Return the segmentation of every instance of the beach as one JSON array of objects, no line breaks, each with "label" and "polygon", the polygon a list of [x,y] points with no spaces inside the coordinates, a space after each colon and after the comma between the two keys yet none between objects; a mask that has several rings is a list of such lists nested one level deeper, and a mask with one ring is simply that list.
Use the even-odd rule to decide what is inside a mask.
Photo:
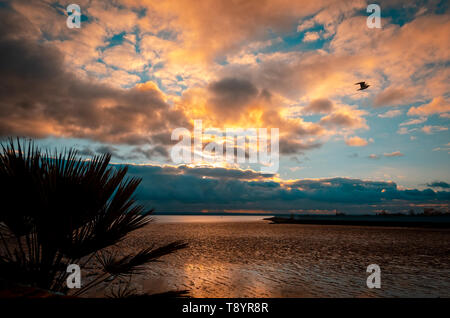
[{"label": "beach", "polygon": [[[285,224],[271,224],[260,216],[245,217],[209,216],[156,216],[156,222],[131,234],[119,245],[121,253],[131,252],[154,243],[158,245],[178,240],[189,242],[188,248],[162,258],[162,262],[147,264],[144,274],[135,278],[133,285],[138,291],[155,293],[171,290],[188,289],[192,297],[450,297],[450,230],[391,227]],[[381,269],[381,289],[369,289],[366,285],[366,267],[371,264],[378,264]]]}]

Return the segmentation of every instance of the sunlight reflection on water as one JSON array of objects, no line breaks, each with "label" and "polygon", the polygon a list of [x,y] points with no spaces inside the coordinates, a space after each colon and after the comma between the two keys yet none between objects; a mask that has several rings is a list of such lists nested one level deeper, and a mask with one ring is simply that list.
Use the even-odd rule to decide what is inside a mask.
[{"label": "sunlight reflection on water", "polygon": [[[153,224],[135,232],[123,243],[123,248],[134,250],[150,245],[157,238],[156,243],[160,244],[182,239],[189,243],[189,248],[164,257],[162,262],[149,264],[145,275],[136,283],[142,291],[161,292],[170,289],[189,289],[193,297],[397,297],[401,296],[450,297],[450,231],[441,229],[388,228],[376,227],[304,225],[292,224],[271,224],[260,217],[252,217],[253,221],[217,221],[209,216],[189,217]],[[382,275],[382,288],[378,290],[366,288],[366,267],[371,263],[380,264]]]},{"label": "sunlight reflection on water", "polygon": [[264,218],[271,217],[271,215],[263,216],[239,216],[227,215],[223,216],[219,215],[156,215],[152,217],[156,223],[207,223],[230,222],[245,222],[262,221]]}]

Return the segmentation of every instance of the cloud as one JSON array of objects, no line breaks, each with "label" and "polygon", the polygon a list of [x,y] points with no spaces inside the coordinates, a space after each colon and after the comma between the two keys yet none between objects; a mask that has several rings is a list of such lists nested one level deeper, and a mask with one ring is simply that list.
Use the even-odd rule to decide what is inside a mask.
[{"label": "cloud", "polygon": [[104,84],[106,85],[118,87],[131,87],[138,82],[142,81],[141,80],[139,76],[132,74],[122,70],[114,70],[110,72],[109,72],[107,77],[100,79],[99,82]]},{"label": "cloud", "polygon": [[421,128],[422,131],[427,134],[433,134],[434,132],[447,131],[448,129],[448,127],[440,126],[434,125],[436,126],[431,125],[427,125]]},{"label": "cloud", "polygon": [[321,125],[329,127],[338,127],[359,128],[363,128],[367,127],[364,119],[358,116],[356,112],[354,113],[349,112],[345,111],[338,111],[336,112],[321,118],[320,123]]},{"label": "cloud", "polygon": [[[358,129],[368,129],[365,116],[370,116],[365,100],[372,100],[375,106],[416,103],[432,100],[442,117],[449,113],[436,101],[445,98],[449,89],[448,52],[449,24],[448,13],[433,14],[431,10],[398,26],[387,19],[383,19],[383,28],[376,32],[365,27],[366,16],[359,13],[368,5],[363,1],[242,1],[231,6],[227,0],[220,0],[213,6],[187,0],[96,2],[82,0],[81,5],[87,19],[79,30],[68,30],[60,7],[44,2],[17,1],[10,4],[19,14],[9,10],[6,19],[0,18],[2,51],[1,72],[7,76],[0,80],[0,135],[18,134],[39,137],[54,136],[90,139],[110,144],[136,144],[133,154],[150,158],[164,155],[170,142],[170,131],[176,127],[191,128],[193,119],[203,119],[205,127],[280,127],[280,149],[283,154],[293,154],[319,147],[329,141],[359,134]],[[325,43],[318,50],[307,50],[286,40],[299,20],[298,32],[308,31],[313,37],[317,29]],[[362,79],[372,84],[369,90],[355,93],[354,83]],[[389,118],[400,115],[401,110],[391,110],[378,117]],[[321,119],[302,118],[305,112],[323,115]],[[408,133],[415,130],[401,127],[398,133]],[[149,78],[148,86],[135,84]],[[289,113],[290,106],[297,107],[297,114]]]},{"label": "cloud", "polygon": [[142,71],[147,63],[145,59],[141,55],[137,53],[134,45],[130,43],[125,42],[120,45],[116,45],[103,51],[102,58],[105,63],[112,66],[126,70],[131,71]]},{"label": "cloud", "polygon": [[323,34],[324,38],[329,38],[333,36],[336,32],[340,24],[347,19],[353,15],[358,11],[365,9],[366,5],[363,1],[342,1],[334,3],[329,3],[325,6],[316,14],[312,18],[308,19],[316,24],[322,26],[324,30]]},{"label": "cloud", "polygon": [[317,123],[306,122],[300,118],[289,118],[283,114],[284,100],[267,89],[258,86],[248,79],[232,77],[224,77],[211,83],[205,88],[192,88],[183,93],[176,105],[177,109],[182,110],[189,118],[202,119],[204,127],[222,129],[237,127],[246,128],[280,128],[280,138],[279,142],[281,154],[291,154],[300,153],[305,150],[320,147],[323,143],[320,139],[327,131]]},{"label": "cloud", "polygon": [[236,112],[242,112],[247,104],[258,95],[258,90],[250,81],[242,79],[232,78],[225,78],[219,81],[211,83],[208,90],[212,93],[211,104],[214,105],[214,111],[218,113],[226,113],[226,116],[230,116],[236,115]]},{"label": "cloud", "polygon": [[[81,2],[89,20],[75,33],[67,29],[64,23],[57,23],[61,16],[53,7],[46,4],[31,4],[25,1],[15,1],[14,7],[21,9],[44,34],[52,34],[51,41],[64,53],[69,66],[87,66],[112,50],[124,51],[117,56],[131,56],[128,71],[142,68],[141,56],[151,65],[149,70],[171,93],[179,92],[196,83],[207,85],[210,80],[232,75],[241,75],[258,87],[282,94],[286,97],[307,97],[311,99],[348,95],[353,88],[346,84],[361,76],[370,80],[372,92],[379,93],[388,82],[391,88],[382,92],[390,99],[398,95],[400,89],[406,90],[411,100],[419,94],[433,97],[448,92],[448,72],[439,69],[439,63],[448,60],[448,47],[443,44],[448,37],[448,19],[445,14],[437,15],[429,14],[421,16],[401,26],[386,23],[376,32],[364,27],[366,18],[358,13],[368,5],[363,1],[300,1],[276,0],[264,2],[256,1],[239,2],[231,6],[227,0],[219,0],[215,6],[205,6],[202,1],[194,3],[188,0],[150,1],[130,1],[119,2]],[[323,29],[323,37],[330,40],[330,50],[319,50],[312,52],[260,52],[258,44],[271,42],[271,34],[282,34],[291,30],[296,21],[300,21],[298,28],[301,32],[317,25]],[[126,32],[126,39],[135,32],[140,34],[135,40],[109,48],[108,38]],[[248,70],[232,62],[227,65],[218,65],[216,61],[231,60],[242,52]],[[110,62],[127,68],[126,61],[115,58]],[[133,41],[140,42],[140,54],[133,50]],[[252,77],[243,76],[248,72],[252,72]],[[145,9],[145,15],[137,14]],[[413,74],[417,81],[412,83]],[[410,90],[403,88],[416,86]],[[181,74],[183,79],[176,79]]]},{"label": "cloud", "polygon": [[386,157],[401,157],[405,155],[399,151],[395,151],[391,153],[384,153],[383,155]]},{"label": "cloud", "polygon": [[106,154],[109,153],[115,155],[118,150],[116,147],[109,145],[104,145],[97,147],[95,151],[102,154]]},{"label": "cloud", "polygon": [[450,189],[450,184],[446,182],[442,181],[435,181],[431,183],[427,183],[427,186],[433,188],[437,188]]},{"label": "cloud", "polygon": [[0,49],[2,53],[0,64],[1,75],[0,82],[0,135],[16,135],[36,137],[50,136],[83,138],[112,143],[139,144],[148,143],[151,135],[166,131],[172,127],[189,127],[187,120],[181,112],[170,107],[165,101],[165,97],[155,86],[137,87],[127,90],[80,78],[65,68],[64,57],[58,49],[52,46],[39,43],[27,36],[30,26],[23,16],[6,9],[0,9]]},{"label": "cloud", "polygon": [[443,146],[445,147],[437,147],[432,150],[433,151],[448,151],[450,154],[450,143],[448,143]]},{"label": "cloud", "polygon": [[320,40],[320,36],[318,32],[306,32],[303,38],[303,41],[306,42],[313,42],[318,40],[319,38]]},{"label": "cloud", "polygon": [[402,111],[400,110],[390,110],[382,114],[379,114],[378,117],[383,118],[392,118],[398,116],[402,114]]},{"label": "cloud", "polygon": [[300,154],[304,152],[302,151],[319,148],[323,145],[321,143],[317,142],[310,143],[306,143],[301,141],[293,140],[289,140],[289,138],[284,139],[280,140],[279,145],[279,149],[281,154],[291,155],[292,154]]},{"label": "cloud", "polygon": [[95,146],[91,145],[87,146],[83,146],[82,148],[78,148],[75,144],[74,148],[80,156],[91,157],[98,155],[110,154],[113,159],[118,159],[121,161],[126,161],[138,159],[140,157],[133,152],[129,152],[122,153],[119,148],[110,144],[102,144]]},{"label": "cloud", "polygon": [[183,212],[188,211],[193,212],[203,210],[206,206],[211,210],[220,211],[232,209],[247,210],[258,210],[274,212],[291,210],[293,206],[300,206],[304,209],[314,208],[335,209],[357,213],[361,213],[362,204],[365,212],[385,206],[395,209],[403,209],[410,204],[431,203],[441,202],[447,204],[450,197],[449,192],[436,192],[430,189],[422,190],[412,189],[400,190],[394,182],[374,181],[345,178],[303,179],[288,181],[276,181],[272,178],[261,175],[252,170],[199,168],[164,166],[144,166],[130,165],[129,174],[133,176],[141,176],[143,180],[138,192],[138,199],[146,202],[149,207],[154,207],[158,212],[171,211]]},{"label": "cloud", "polygon": [[171,62],[179,64],[188,63],[199,63],[212,60],[218,56],[223,56],[238,51],[242,43],[246,43],[250,40],[255,41],[265,39],[267,34],[260,26],[267,25],[275,32],[288,31],[296,21],[320,10],[328,1],[298,1],[280,0],[263,2],[259,1],[253,1],[237,2],[232,5],[226,0],[217,0],[214,6],[206,5],[202,1],[194,2],[187,0],[170,0],[168,1],[150,1],[141,3],[159,17],[170,18],[170,29],[176,30],[180,44],[174,50],[169,53]]},{"label": "cloud", "polygon": [[368,145],[368,141],[366,139],[356,136],[352,137],[351,137],[345,140],[345,143],[349,146],[356,147],[360,147]]},{"label": "cloud", "polygon": [[406,126],[419,124],[423,123],[427,121],[427,119],[426,117],[422,117],[424,118],[412,119],[410,120],[399,124],[399,126]]},{"label": "cloud", "polygon": [[137,147],[133,149],[133,152],[136,153],[144,155],[146,159],[153,159],[156,157],[162,157],[166,159],[169,159],[169,153],[165,146],[159,145],[155,145],[157,146],[144,148],[142,147]]},{"label": "cloud", "polygon": [[306,20],[301,22],[297,27],[297,32],[301,32],[307,29],[309,29],[315,26],[316,24],[316,22],[312,19],[308,19]]},{"label": "cloud", "polygon": [[91,157],[95,155],[95,152],[91,149],[88,147],[86,146],[81,149],[77,149],[77,153],[83,156],[87,156]]},{"label": "cloud", "polygon": [[389,22],[383,23],[383,28],[376,32],[370,29],[360,27],[365,21],[365,17],[358,16],[347,18],[338,26],[336,34],[330,44],[334,54],[347,55],[353,56],[356,64],[357,58],[361,58],[361,68],[365,69],[363,76],[372,86],[366,94],[376,94],[372,104],[375,107],[401,105],[407,103],[418,102],[438,96],[445,96],[445,92],[449,92],[448,68],[442,67],[448,60],[449,44],[446,40],[450,35],[448,13],[442,14],[430,14],[414,18],[401,26]]},{"label": "cloud", "polygon": [[[82,9],[86,10],[86,14],[93,19],[103,28],[107,30],[111,34],[117,34],[124,31],[131,32],[138,25],[142,25],[138,13],[138,7],[124,1],[120,3],[107,1],[94,1],[96,2],[81,0],[86,3],[79,3]],[[153,31],[150,23],[145,23],[146,27]]]},{"label": "cloud", "polygon": [[234,169],[218,167],[194,167],[180,166],[176,168],[183,174],[197,176],[201,177],[218,178],[226,180],[234,179],[237,180],[261,180],[261,179],[273,177],[273,174],[265,174],[261,173],[248,169],[245,170],[241,169]]},{"label": "cloud", "polygon": [[398,134],[403,135],[408,134],[412,132],[417,130],[417,128],[413,128],[409,129],[406,127],[400,127],[397,132]]},{"label": "cloud", "polygon": [[91,63],[85,66],[85,70],[96,75],[107,75],[110,71],[104,63],[96,62],[95,63]]},{"label": "cloud", "polygon": [[307,113],[327,113],[331,112],[332,109],[333,111],[333,103],[328,99],[315,99],[309,103],[309,105],[304,108],[304,112]]},{"label": "cloud", "polygon": [[375,107],[387,106],[394,105],[400,103],[401,103],[402,100],[407,94],[406,90],[400,88],[390,87],[378,94],[375,98],[373,103]]},{"label": "cloud", "polygon": [[[95,151],[98,154],[109,154],[113,157],[111,158],[116,158],[122,160],[129,160],[136,159],[139,157],[131,153],[123,154],[121,154],[119,149],[118,148],[111,145],[101,145],[96,148]],[[84,148],[85,153],[83,154],[88,156],[92,156],[93,155],[88,152],[86,153],[87,148]]]},{"label": "cloud", "polygon": [[450,101],[446,100],[441,96],[434,98],[433,99],[430,103],[417,107],[411,107],[408,112],[407,114],[411,116],[426,116],[438,113],[446,113],[450,111]]}]

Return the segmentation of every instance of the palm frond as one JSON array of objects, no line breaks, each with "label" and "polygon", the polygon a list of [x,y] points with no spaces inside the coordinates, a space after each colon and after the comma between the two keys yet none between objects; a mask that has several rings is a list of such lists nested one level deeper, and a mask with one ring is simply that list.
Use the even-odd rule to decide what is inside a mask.
[{"label": "palm frond", "polygon": [[135,254],[131,254],[121,257],[117,257],[111,254],[102,254],[97,257],[98,261],[102,266],[104,271],[111,275],[119,277],[142,273],[145,268],[144,265],[150,262],[156,261],[161,257],[187,247],[187,243],[181,242],[174,242],[158,248],[147,248],[142,250]]},{"label": "palm frond", "polygon": [[[0,278],[4,277],[41,288],[57,291],[68,291],[65,285],[66,269],[68,264],[77,263],[84,259],[89,259],[98,252],[123,240],[129,233],[150,223],[152,210],[148,210],[136,202],[134,194],[141,181],[141,178],[127,178],[127,166],[110,166],[111,154],[95,156],[88,160],[81,159],[75,150],[71,149],[58,152],[43,151],[30,140],[10,139],[6,143],[2,143],[0,149],[0,199],[2,206],[0,213]],[[103,267],[108,275],[127,276],[140,271],[145,263],[154,261],[164,255],[185,247],[184,243],[176,242],[157,249],[149,248],[143,250],[135,255],[128,255],[123,258],[103,259]]]}]

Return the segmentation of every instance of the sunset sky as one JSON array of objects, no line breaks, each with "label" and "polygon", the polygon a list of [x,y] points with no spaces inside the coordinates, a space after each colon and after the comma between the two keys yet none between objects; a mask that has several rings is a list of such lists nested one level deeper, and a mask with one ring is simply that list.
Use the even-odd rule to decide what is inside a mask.
[{"label": "sunset sky", "polygon": [[[351,213],[375,212],[384,209],[391,211],[421,210],[425,207],[448,208],[450,196],[450,9],[447,1],[378,1],[382,16],[380,29],[367,27],[367,1],[218,0],[90,1],[0,1],[0,136],[33,136],[39,145],[52,148],[75,147],[86,157],[110,151],[114,164],[130,163],[130,174],[144,178],[137,197],[158,211],[323,212],[345,211]],[[280,128],[280,165],[277,175],[261,174],[259,168],[250,164],[174,165],[170,156],[172,131],[179,126],[193,130],[194,120],[202,120],[204,128]],[[66,7],[71,3],[79,4],[82,15],[80,28],[68,29]],[[354,83],[367,81],[372,86],[361,92]]]}]

